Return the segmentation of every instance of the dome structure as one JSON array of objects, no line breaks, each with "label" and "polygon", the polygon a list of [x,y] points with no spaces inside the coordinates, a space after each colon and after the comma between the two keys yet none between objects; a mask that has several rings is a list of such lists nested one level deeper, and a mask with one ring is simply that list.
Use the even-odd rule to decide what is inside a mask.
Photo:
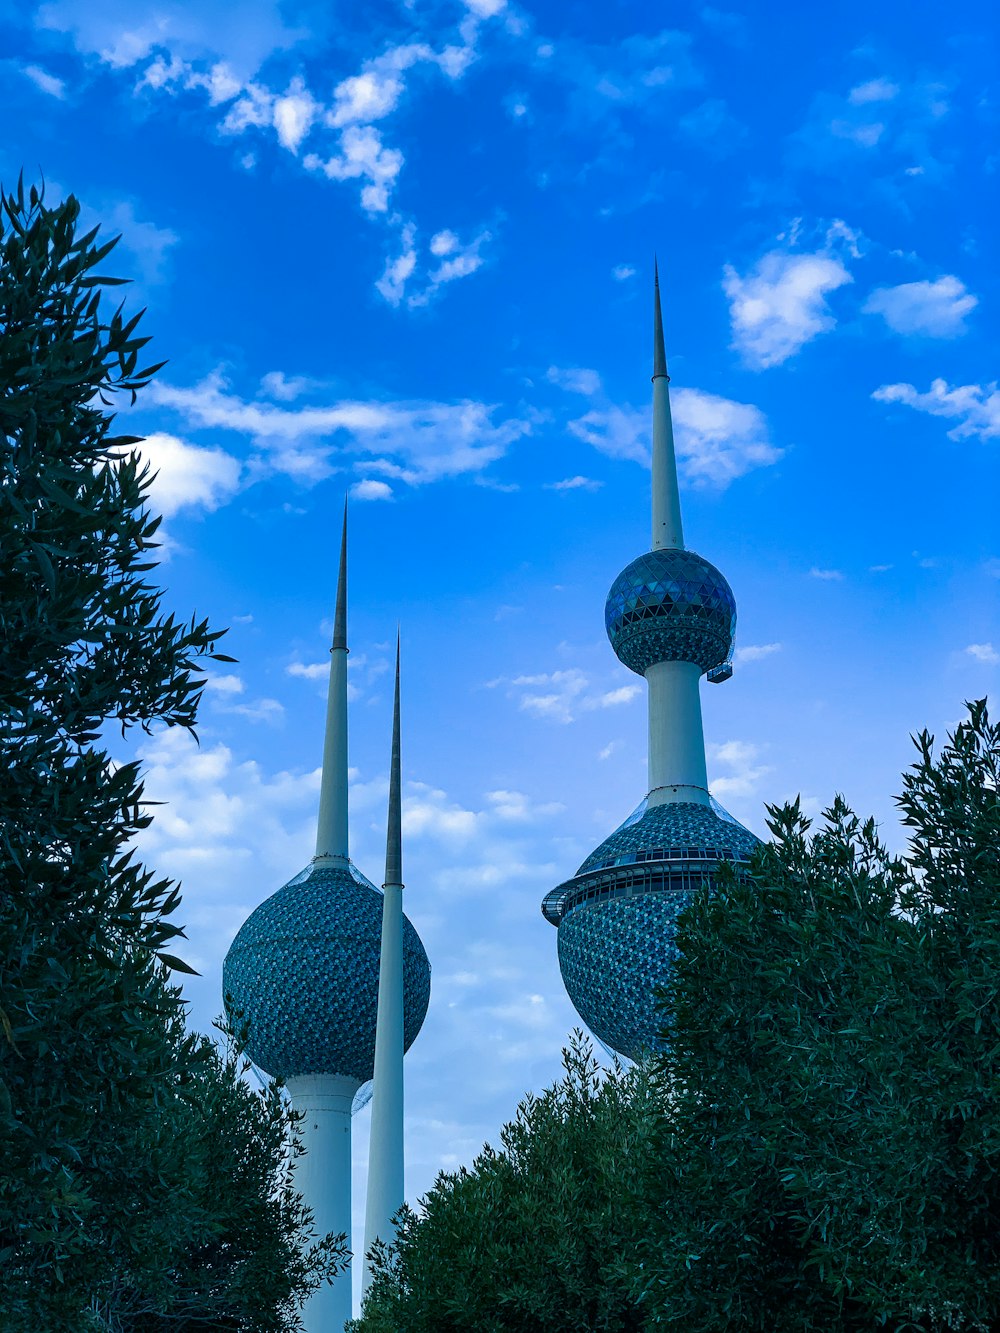
[{"label": "dome structure", "polygon": [[715,882],[721,863],[731,863],[738,874],[747,864],[759,840],[714,802],[711,806],[685,802],[649,806],[646,802],[588,856],[573,877],[546,895],[542,912],[558,929],[559,966],[570,998],[588,1027],[609,1047],[630,1058],[660,1047],[661,1019],[655,997],[677,955],[676,921],[698,890]]},{"label": "dome structure", "polygon": [[[313,863],[259,906],[241,927],[226,957],[222,976],[227,1010],[248,1026],[247,1054],[262,1070],[281,1079],[308,1074],[340,1074],[365,1082],[373,1076],[383,904],[383,896],[351,862],[346,867]],[[408,1049],[419,1031],[428,1007],[430,991],[430,964],[413,924],[403,917],[404,1046]]]},{"label": "dome structure", "polygon": [[652,549],[631,562],[616,579],[609,592],[605,608],[606,631],[617,657],[631,670],[642,676],[654,662],[681,661],[697,663],[703,673],[720,667],[731,659],[736,623],[736,605],[732,590],[723,575],[708,561],[693,551],[682,549]]}]

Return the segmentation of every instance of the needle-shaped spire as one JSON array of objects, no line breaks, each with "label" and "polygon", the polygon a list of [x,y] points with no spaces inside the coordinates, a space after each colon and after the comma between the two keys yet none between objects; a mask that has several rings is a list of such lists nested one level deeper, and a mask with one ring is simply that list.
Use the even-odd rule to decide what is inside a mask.
[{"label": "needle-shaped spire", "polygon": [[348,735],[347,700],[347,504],[345,497],[345,502],[331,658],[316,848],[316,857],[345,863],[348,857]]},{"label": "needle-shaped spire", "polygon": [[654,350],[653,373],[652,484],[652,549],[684,549],[683,535],[669,393],[658,276],[658,266],[654,260]]},{"label": "needle-shaped spire", "polygon": [[385,885],[402,885],[401,804],[400,706],[400,646],[399,631],[397,630],[394,701],[392,732],[390,778],[387,831]]}]

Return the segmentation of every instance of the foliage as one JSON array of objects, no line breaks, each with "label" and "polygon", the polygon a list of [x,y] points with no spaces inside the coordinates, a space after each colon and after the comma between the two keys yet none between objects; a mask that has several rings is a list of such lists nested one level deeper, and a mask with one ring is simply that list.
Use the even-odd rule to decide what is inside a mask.
[{"label": "foliage", "polygon": [[[128,1235],[129,1255],[108,1256],[107,1279],[92,1304],[93,1327],[111,1333],[152,1333],[165,1327],[185,1333],[230,1329],[246,1333],[264,1333],[301,1327],[296,1311],[303,1298],[340,1269],[348,1256],[340,1238],[327,1237],[310,1245],[311,1218],[294,1186],[294,1161],[302,1152],[295,1114],[277,1082],[270,1081],[258,1092],[245,1080],[250,1068],[231,1029],[219,1026],[226,1039],[224,1054],[209,1038],[200,1038],[200,1060],[190,1086],[176,1091],[154,1119],[140,1124],[130,1147],[140,1170],[139,1197],[157,1197],[156,1212],[134,1209]],[[179,1018],[174,1021],[176,1041],[183,1037]]]},{"label": "foliage", "polygon": [[[109,727],[194,726],[205,658],[230,661],[216,651],[219,634],[197,619],[183,624],[161,610],[161,591],[150,581],[158,522],[147,510],[150,475],[106,409],[121,392],[132,400],[157,367],[139,365],[138,316],[107,315],[101,294],[121,280],[100,274],[113,243],[77,235],[79,204],[71,197],[54,209],[19,180],[16,190],[0,194],[0,765],[0,1124],[0,1325],[6,1330],[79,1327],[82,1309],[161,1274],[167,1292],[180,1243],[190,1275],[198,1268],[197,1249],[213,1231],[225,1239],[223,1258],[198,1270],[212,1291],[241,1283],[275,1309],[301,1278],[301,1263],[265,1283],[233,1239],[256,1209],[257,1238],[285,1229],[276,1264],[304,1239],[273,1151],[281,1120],[270,1091],[256,1108],[245,1097],[229,1056],[221,1065],[207,1042],[184,1033],[178,992],[167,984],[167,969],[191,970],[164,949],[182,932],[172,919],[180,898],[175,886],[144,869],[129,850],[132,838],[149,823],[137,764],[114,762],[102,739]],[[183,1187],[187,1135],[202,1147],[203,1164]],[[234,1165],[255,1155],[272,1173],[253,1183]],[[227,1182],[207,1175],[212,1156],[235,1167]],[[168,1216],[179,1238],[171,1242],[161,1222]]]},{"label": "foliage", "polygon": [[992,1329],[1000,1326],[1000,1184],[996,1169],[1000,1116],[997,1095],[1000,1049],[1000,811],[997,800],[1000,730],[990,725],[984,704],[976,704],[937,760],[926,733],[900,802],[912,841],[905,859],[888,857],[870,820],[862,825],[839,798],[824,815],[825,825],[812,836],[798,805],[768,811],[774,842],[760,851],[750,879],[727,878],[712,897],[701,895],[681,922],[681,959],[668,991],[671,1043],[661,1065],[670,1093],[659,1149],[664,1175],[663,1205],[646,1244],[636,1286],[657,1326],[699,1333],[718,1330]]},{"label": "foliage", "polygon": [[588,1044],[577,1033],[564,1056],[564,1079],[537,1097],[527,1096],[501,1134],[499,1151],[487,1146],[470,1168],[442,1174],[416,1211],[402,1210],[396,1244],[378,1251],[373,1266],[373,1282],[356,1333],[500,1333],[569,1333],[570,1329],[623,1333],[643,1327],[637,1307],[628,1293],[623,1260],[649,1225],[650,1208],[644,1167],[661,1107],[649,1070],[642,1066],[601,1076]]}]

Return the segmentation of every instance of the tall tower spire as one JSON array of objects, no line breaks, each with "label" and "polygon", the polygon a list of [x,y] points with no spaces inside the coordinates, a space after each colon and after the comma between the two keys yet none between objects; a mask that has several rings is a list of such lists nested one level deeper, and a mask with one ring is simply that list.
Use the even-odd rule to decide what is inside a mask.
[{"label": "tall tower spire", "polygon": [[382,926],[367,1199],[364,1247],[363,1291],[367,1291],[371,1278],[368,1254],[377,1238],[389,1243],[395,1234],[392,1219],[404,1201],[403,972],[403,946],[400,727],[400,653],[398,632],[396,662]]},{"label": "tall tower spire", "polygon": [[347,638],[347,501],[345,496],[342,537],[329,679],[322,773],[315,857],[327,864],[347,864],[349,852],[348,833],[348,783]]},{"label": "tall tower spire", "polygon": [[658,271],[658,266],[654,260],[654,329],[652,457],[652,549],[684,549],[676,462],[668,385],[669,381],[665,352]]}]

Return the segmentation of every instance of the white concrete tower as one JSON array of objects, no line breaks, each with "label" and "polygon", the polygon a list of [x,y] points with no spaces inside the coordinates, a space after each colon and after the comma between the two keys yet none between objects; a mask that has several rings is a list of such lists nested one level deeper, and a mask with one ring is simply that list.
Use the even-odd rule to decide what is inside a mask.
[{"label": "white concrete tower", "polygon": [[[379,1000],[380,953],[384,954],[384,896],[350,861],[348,839],[347,645],[347,520],[345,507],[331,660],[315,857],[305,869],[259,905],[241,927],[226,957],[223,972],[225,1004],[230,1015],[247,1026],[247,1055],[265,1072],[284,1079],[294,1107],[303,1114],[300,1129],[305,1152],[296,1165],[296,1185],[313,1213],[317,1234],[345,1234],[351,1247],[351,1121],[357,1092],[373,1077]],[[430,966],[418,935],[399,907],[398,871],[386,870],[396,895],[395,936],[403,1043],[408,1047],[420,1029],[429,1002]],[[341,1333],[352,1312],[352,1277],[349,1269],[311,1296],[303,1311],[306,1333]]]},{"label": "white concrete tower", "polygon": [[394,702],[379,981],[364,1248],[363,1292],[367,1291],[371,1277],[367,1256],[376,1239],[391,1243],[395,1230],[391,1220],[404,1201],[403,952],[400,720],[400,647],[397,633]]}]

